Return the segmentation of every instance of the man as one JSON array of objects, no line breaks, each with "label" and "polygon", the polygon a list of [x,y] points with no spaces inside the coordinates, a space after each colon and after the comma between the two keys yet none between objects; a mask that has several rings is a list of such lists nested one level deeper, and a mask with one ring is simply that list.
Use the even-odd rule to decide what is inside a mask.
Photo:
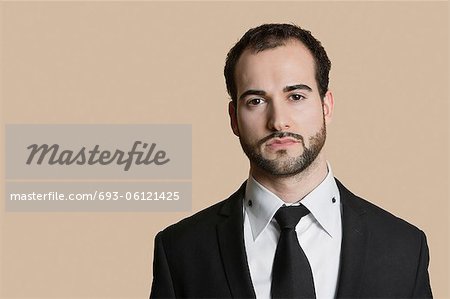
[{"label": "man", "polygon": [[229,198],[167,228],[155,237],[154,278],[150,297],[157,298],[344,298],[427,298],[432,297],[428,273],[428,249],[424,233],[415,227],[354,195],[335,178],[322,150],[326,136],[326,128],[333,116],[334,100],[328,85],[328,76],[331,64],[323,47],[308,31],[290,24],[267,24],[249,30],[228,53],[225,69],[226,84],[230,96],[229,113],[232,128],[250,162],[249,179]]}]

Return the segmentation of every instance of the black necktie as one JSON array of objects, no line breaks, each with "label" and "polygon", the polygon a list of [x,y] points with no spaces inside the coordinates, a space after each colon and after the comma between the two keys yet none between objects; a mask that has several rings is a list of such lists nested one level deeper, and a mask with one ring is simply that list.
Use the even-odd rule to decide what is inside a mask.
[{"label": "black necktie", "polygon": [[304,252],[299,244],[295,228],[301,218],[310,212],[304,205],[299,206],[281,207],[276,213],[274,217],[277,221],[280,227],[281,231],[275,255],[273,267],[271,293],[273,298],[315,298],[314,282],[310,265]]}]

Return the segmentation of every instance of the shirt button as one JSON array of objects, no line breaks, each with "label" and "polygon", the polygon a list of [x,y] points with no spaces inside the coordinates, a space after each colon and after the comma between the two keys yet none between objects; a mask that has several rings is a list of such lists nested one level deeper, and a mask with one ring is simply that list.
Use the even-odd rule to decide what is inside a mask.
[{"label": "shirt button", "polygon": [[252,200],[249,200],[248,202],[248,206],[250,206],[251,208],[252,204]]},{"label": "shirt button", "polygon": [[335,203],[336,201],[335,197],[332,198],[332,203]]}]

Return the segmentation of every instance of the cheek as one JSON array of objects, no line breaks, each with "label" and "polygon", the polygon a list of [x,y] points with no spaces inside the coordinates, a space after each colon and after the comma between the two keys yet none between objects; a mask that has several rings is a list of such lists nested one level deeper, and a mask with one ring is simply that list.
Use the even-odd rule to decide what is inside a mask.
[{"label": "cheek", "polygon": [[264,118],[250,113],[240,113],[237,117],[239,130],[241,137],[249,140],[257,140],[259,135],[263,134],[264,129],[265,127]]},{"label": "cheek", "polygon": [[321,127],[323,123],[323,113],[322,106],[320,105],[316,105],[307,110],[302,111],[301,115],[298,119],[299,122],[304,129],[310,131],[314,131]]}]

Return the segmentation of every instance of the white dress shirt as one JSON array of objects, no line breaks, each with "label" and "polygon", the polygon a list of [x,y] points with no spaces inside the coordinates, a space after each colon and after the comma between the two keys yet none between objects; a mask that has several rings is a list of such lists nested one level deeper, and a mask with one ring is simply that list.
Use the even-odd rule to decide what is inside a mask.
[{"label": "white dress shirt", "polygon": [[[340,201],[339,192],[333,174],[328,164],[328,173],[325,179],[312,191],[302,199],[300,203],[307,207],[311,213],[302,218],[296,227],[296,231],[299,242],[307,257],[312,269],[316,295],[318,299],[334,298],[336,293],[339,269],[342,233]],[[250,176],[247,182],[244,204],[244,240],[251,277],[257,298],[270,298],[271,280],[273,262],[280,232],[277,222],[273,217],[277,210],[286,203]]]}]

